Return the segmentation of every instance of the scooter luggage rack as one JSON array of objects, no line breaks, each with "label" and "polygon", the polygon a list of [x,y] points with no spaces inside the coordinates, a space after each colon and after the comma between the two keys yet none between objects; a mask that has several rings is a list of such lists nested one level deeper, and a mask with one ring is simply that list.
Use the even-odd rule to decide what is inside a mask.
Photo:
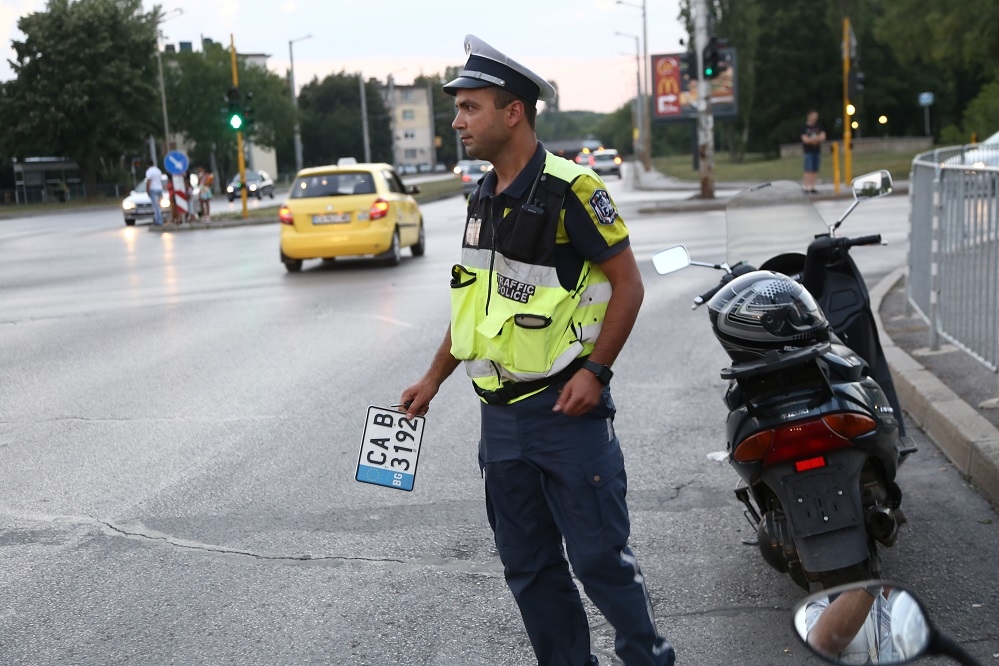
[{"label": "scooter luggage rack", "polygon": [[721,370],[721,379],[728,380],[745,378],[760,374],[783,371],[795,365],[806,363],[823,355],[831,349],[830,343],[824,342],[800,349],[783,352],[778,350],[768,350],[763,359],[738,364]]},{"label": "scooter luggage rack", "polygon": [[819,359],[831,350],[831,344],[823,342],[805,348],[782,352],[775,350],[768,351],[763,359],[739,364],[721,371],[721,378],[735,381],[736,385],[726,396],[726,402],[731,410],[743,404],[750,416],[768,418],[777,416],[791,404],[807,403],[807,409],[811,410],[832,398],[834,393],[824,368],[820,367]]}]

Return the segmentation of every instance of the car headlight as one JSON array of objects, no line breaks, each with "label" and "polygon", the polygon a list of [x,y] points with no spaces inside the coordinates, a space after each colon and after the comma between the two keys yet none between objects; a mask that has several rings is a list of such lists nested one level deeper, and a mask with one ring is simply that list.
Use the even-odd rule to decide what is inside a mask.
[{"label": "car headlight", "polygon": [[255,191],[257,188],[258,187],[254,184],[252,184],[249,186],[249,190],[251,191]]},{"label": "car headlight", "polygon": [[170,198],[168,194],[164,194],[160,199],[160,208],[169,208],[171,204],[170,203]]},{"label": "car headlight", "polygon": [[127,211],[136,209],[136,205],[134,201],[129,200],[125,200],[122,204],[122,208]]},{"label": "car headlight", "polygon": [[227,192],[231,193],[235,190],[234,189],[232,185],[228,185],[230,186],[227,186]]}]

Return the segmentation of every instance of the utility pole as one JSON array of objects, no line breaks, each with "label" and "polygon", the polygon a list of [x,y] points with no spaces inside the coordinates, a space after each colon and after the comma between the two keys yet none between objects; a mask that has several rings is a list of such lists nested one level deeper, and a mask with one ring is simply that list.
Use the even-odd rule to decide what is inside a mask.
[{"label": "utility pole", "polygon": [[368,117],[366,101],[366,90],[363,73],[358,74],[360,85],[360,104],[362,119],[362,132],[364,156],[365,163],[371,163],[371,154],[369,134]]},{"label": "utility pole", "polygon": [[387,77],[388,99],[389,123],[391,142],[392,161],[393,165],[399,165],[400,161],[397,155],[396,139],[395,134],[396,120],[395,115],[396,111],[395,102],[395,88],[393,75],[390,73]]},{"label": "utility pole", "polygon": [[843,22],[842,53],[843,75],[843,118],[844,178],[845,184],[849,184],[852,179],[852,106],[849,99],[849,84],[852,49],[850,21],[848,17],[844,17]]},{"label": "utility pole", "polygon": [[651,109],[649,76],[650,64],[648,56],[647,25],[647,11],[646,0],[642,0],[641,4],[636,4],[622,0],[617,0],[616,4],[629,6],[641,10],[642,14],[643,47],[644,90],[641,96],[640,104],[642,108],[641,122],[639,129],[641,150],[639,156],[645,171],[650,171],[652,167],[651,162]]},{"label": "utility pole", "polygon": [[708,14],[707,0],[697,0],[695,18],[695,40],[698,69],[698,83],[697,116],[699,171],[701,189],[700,198],[705,199],[713,199],[715,195],[713,166],[714,162],[713,119],[710,100],[711,94],[711,82],[704,77],[704,53],[709,43]]}]

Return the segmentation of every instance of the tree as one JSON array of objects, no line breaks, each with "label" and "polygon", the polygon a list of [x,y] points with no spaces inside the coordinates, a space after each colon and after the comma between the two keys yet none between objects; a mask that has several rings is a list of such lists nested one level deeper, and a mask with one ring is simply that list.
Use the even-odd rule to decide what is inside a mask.
[{"label": "tree", "polygon": [[[884,4],[874,26],[874,35],[891,50],[895,60],[917,75],[918,90],[937,93],[933,111],[938,126],[958,125],[970,102],[984,90],[982,85],[999,80],[999,64],[994,57],[999,49],[999,4],[991,0],[968,0],[958,3],[941,0],[893,0]],[[999,127],[999,120],[983,123],[974,118],[964,130],[990,133]],[[948,132],[948,136],[960,136],[963,132],[953,128]],[[966,133],[962,142],[969,140]]]},{"label": "tree", "polygon": [[[326,76],[321,82],[316,77],[302,88],[298,96],[298,103],[301,114],[301,129],[303,140],[303,160],[305,165],[335,164],[339,157],[353,157],[363,161],[364,153],[359,75],[342,72]],[[381,95],[384,86],[376,79],[370,79],[364,83],[370,149],[373,162],[392,162],[392,145],[389,124],[389,115]]]},{"label": "tree", "polygon": [[49,0],[45,11],[22,16],[17,25],[26,39],[12,42],[17,62],[10,62],[16,78],[4,84],[0,97],[0,141],[10,154],[20,157],[36,155],[59,155],[77,161],[87,193],[96,193],[97,174],[111,172],[126,154],[133,154],[145,136],[155,129],[159,101],[155,52],[159,6],[143,14],[141,0]]}]

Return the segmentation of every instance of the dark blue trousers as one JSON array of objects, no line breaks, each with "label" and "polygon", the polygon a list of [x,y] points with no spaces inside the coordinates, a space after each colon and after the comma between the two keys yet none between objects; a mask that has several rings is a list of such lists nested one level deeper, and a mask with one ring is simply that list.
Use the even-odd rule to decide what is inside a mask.
[{"label": "dark blue trousers", "polygon": [[482,405],[482,425],[479,456],[485,482],[486,506],[507,581],[517,603],[540,666],[578,666],[597,663],[590,651],[589,624],[565,555],[588,596],[616,630],[615,652],[629,666],[671,666],[675,659],[672,645],[658,634],[644,579],[628,543],[630,523],[625,497],[627,484],[623,455],[613,429],[614,406],[608,388],[604,392],[602,404],[580,418],[552,412],[558,390],[553,387],[509,406]]}]

